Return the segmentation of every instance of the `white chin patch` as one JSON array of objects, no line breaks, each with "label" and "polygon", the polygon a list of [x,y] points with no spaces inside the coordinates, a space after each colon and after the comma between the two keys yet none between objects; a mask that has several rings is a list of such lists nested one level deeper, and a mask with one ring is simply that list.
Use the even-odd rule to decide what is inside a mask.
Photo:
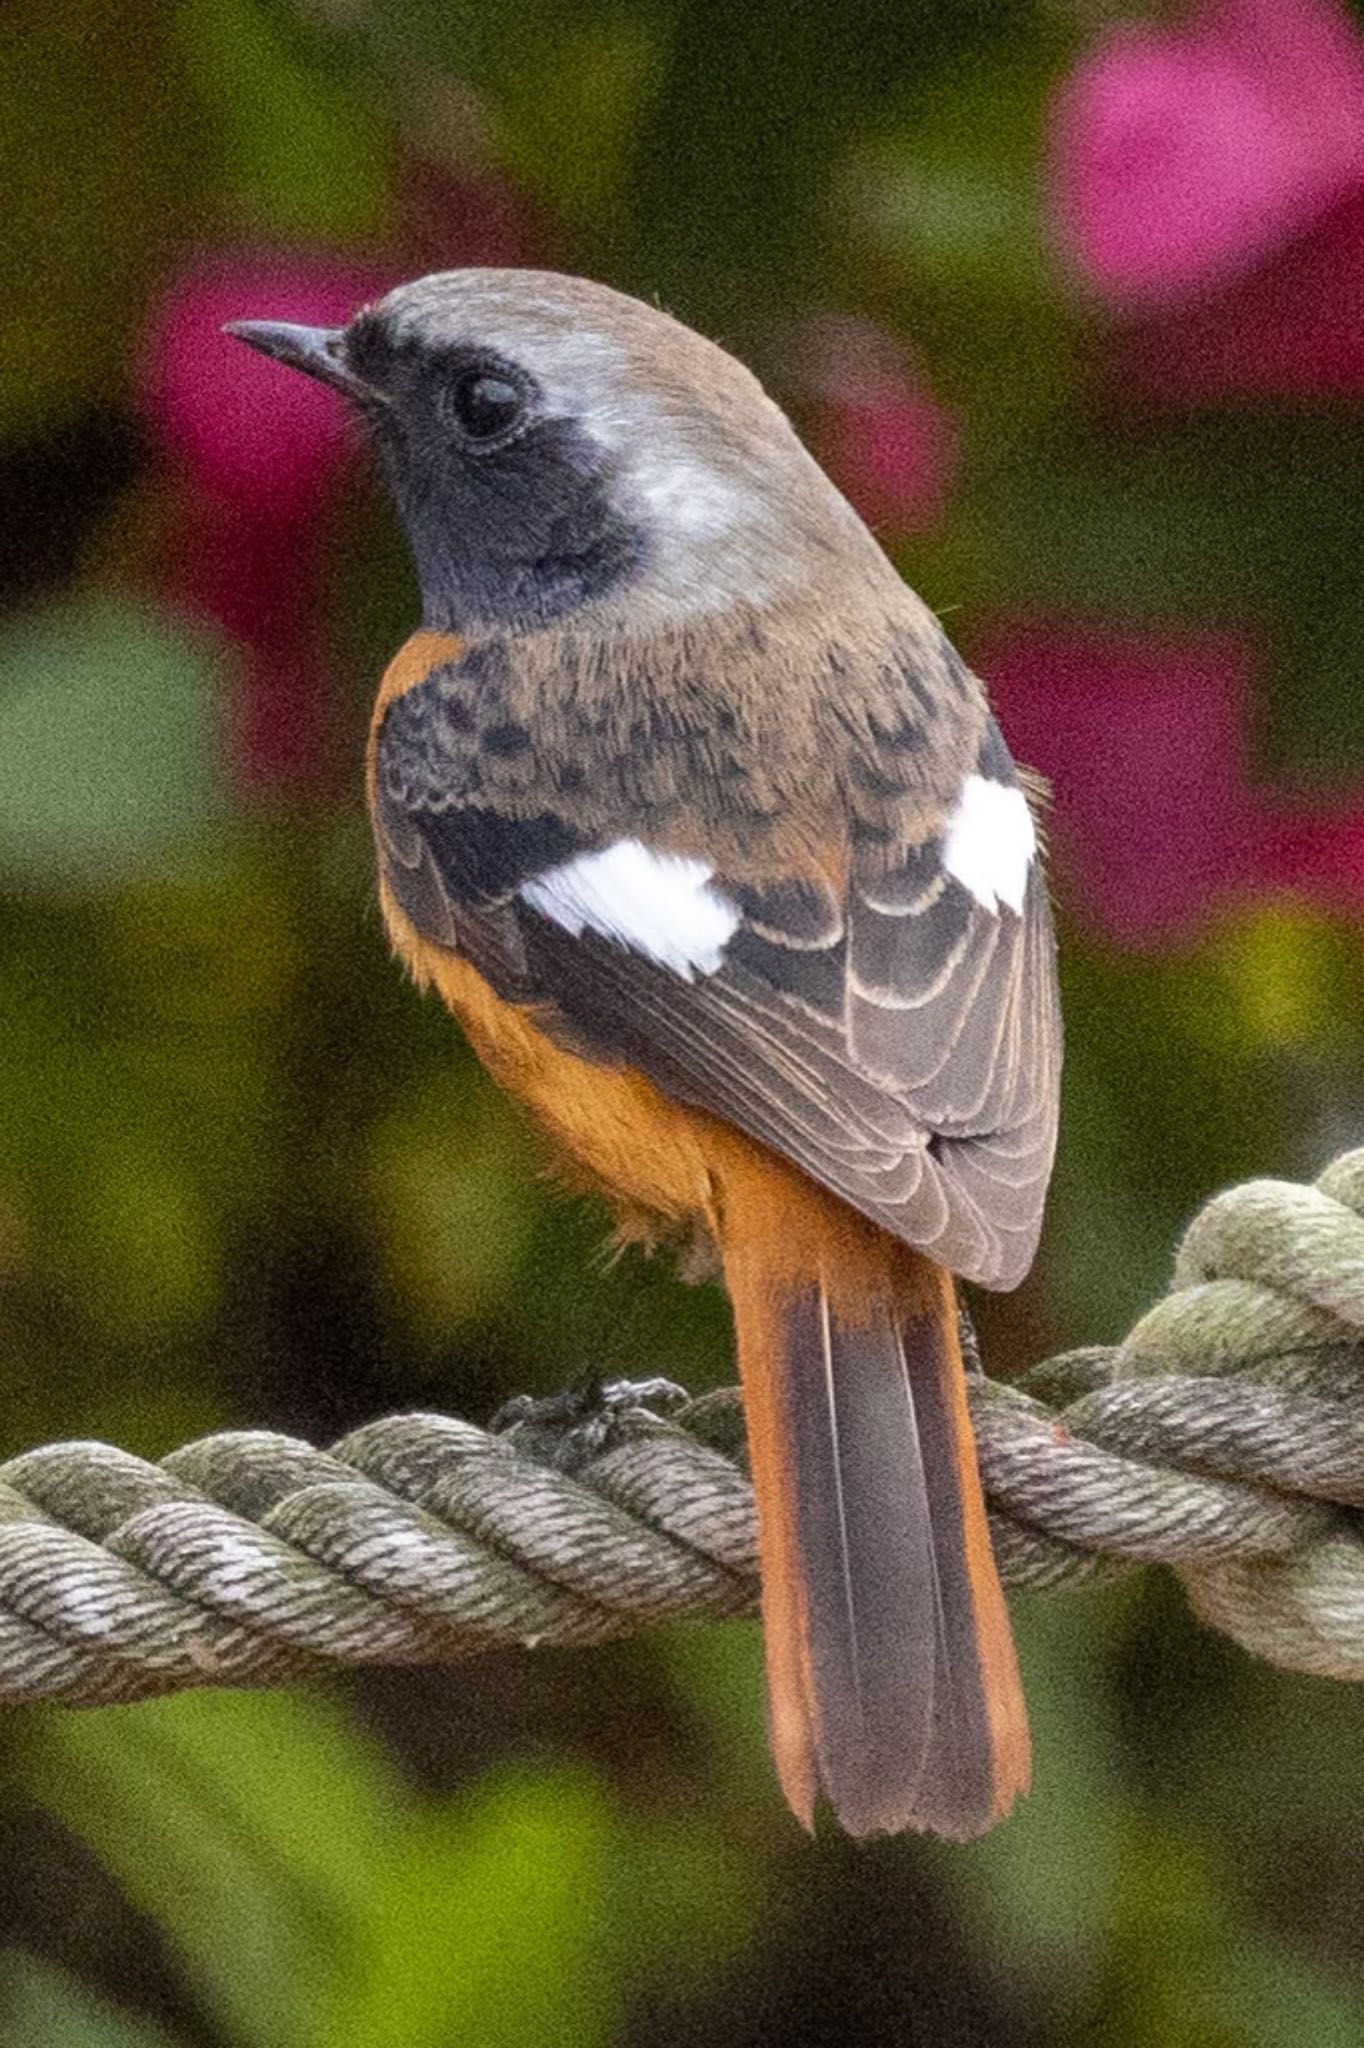
[{"label": "white chin patch", "polygon": [[964,783],[957,803],[948,820],[942,847],[942,866],[988,909],[996,913],[1002,904],[1021,914],[1030,867],[1036,853],[1036,832],[1022,788],[971,774]]},{"label": "white chin patch", "polygon": [[551,870],[521,888],[520,896],[530,907],[576,937],[590,930],[691,981],[697,973],[708,976],[721,966],[724,949],[742,921],[738,909],[712,885],[714,870],[703,860],[653,851],[637,839],[624,839],[596,853],[584,855]]}]

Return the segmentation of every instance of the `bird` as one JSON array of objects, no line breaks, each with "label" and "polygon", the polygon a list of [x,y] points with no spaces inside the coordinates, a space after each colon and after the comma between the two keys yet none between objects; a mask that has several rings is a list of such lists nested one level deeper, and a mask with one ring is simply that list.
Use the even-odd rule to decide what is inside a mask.
[{"label": "bird", "polygon": [[995,1825],[1029,1784],[1031,1745],[1018,1661],[992,1549],[968,1408],[956,1283],[1011,1289],[1033,1262],[1056,1141],[1061,1047],[1054,935],[1040,840],[1041,784],[1015,765],[981,684],[752,372],[719,345],[652,305],[590,280],[530,269],[461,269],[404,282],[336,329],[244,318],[229,333],[343,393],[368,429],[416,564],[422,620],[383,674],[369,735],[366,772],[383,917],[393,948],[419,985],[437,990],[494,1078],[527,1106],[580,1177],[614,1202],[622,1237],[714,1259],[732,1304],[757,1518],[770,1742],[782,1791],[808,1829],[825,1809],[853,1837],[920,1829],[963,1841]]}]

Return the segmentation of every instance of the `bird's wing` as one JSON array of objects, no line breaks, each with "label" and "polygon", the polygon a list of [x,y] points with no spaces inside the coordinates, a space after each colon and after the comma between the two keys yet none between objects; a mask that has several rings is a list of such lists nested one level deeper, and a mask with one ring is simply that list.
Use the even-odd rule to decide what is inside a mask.
[{"label": "bird's wing", "polygon": [[824,869],[736,882],[705,858],[651,846],[647,815],[588,830],[555,803],[491,801],[476,769],[460,768],[415,692],[392,707],[379,740],[374,803],[383,871],[398,903],[427,939],[465,953],[507,999],[535,1003],[546,1023],[599,1061],[632,1064],[671,1095],[718,1115],[789,1159],[860,1210],[966,1278],[997,1287],[1017,1284],[1033,1258],[1055,1140],[1061,1035],[1050,914],[1024,793],[992,721],[971,784],[979,801],[959,806],[940,832],[911,845],[853,833]]}]

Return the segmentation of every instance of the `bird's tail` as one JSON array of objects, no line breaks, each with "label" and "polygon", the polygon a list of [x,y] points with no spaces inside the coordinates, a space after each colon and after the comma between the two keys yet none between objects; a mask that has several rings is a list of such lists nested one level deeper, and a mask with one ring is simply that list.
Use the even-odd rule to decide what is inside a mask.
[{"label": "bird's tail", "polygon": [[952,1281],[944,1270],[858,1218],[833,1199],[781,1172],[767,1188],[732,1189],[720,1237],[734,1310],[758,1512],[772,1745],[784,1792],[807,1827],[820,1790],[854,1836],[919,1827],[959,1840],[980,1834],[1006,1814],[1030,1777],[1028,1726],[1009,1621],[991,1550],[968,1411]]}]

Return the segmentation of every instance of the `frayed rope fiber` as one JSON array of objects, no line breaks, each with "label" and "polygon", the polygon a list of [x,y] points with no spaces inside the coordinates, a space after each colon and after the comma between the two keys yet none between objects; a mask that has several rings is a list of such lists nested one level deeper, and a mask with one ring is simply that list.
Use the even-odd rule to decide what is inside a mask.
[{"label": "frayed rope fiber", "polygon": [[[590,1644],[666,1618],[751,1614],[758,1601],[751,1490],[741,1464],[742,1423],[734,1391],[689,1402],[658,1382],[511,1406],[492,1433],[440,1415],[400,1415],[362,1427],[326,1451],[265,1431],[214,1434],[153,1464],[93,1441],[44,1446],[0,1465],[0,1700],[97,1705],[206,1685],[277,1685],[344,1665],[442,1663],[495,1645]],[[973,1375],[971,1397],[998,1556],[1009,1585],[1042,1588],[1092,1581],[1144,1562],[1173,1566],[1200,1617],[1271,1663],[1348,1680],[1364,1676],[1364,1149],[1338,1158],[1312,1186],[1260,1180],[1218,1195],[1192,1223],[1177,1257],[1172,1290],[1117,1347],[1072,1352],[1038,1365],[1010,1387]]]}]

